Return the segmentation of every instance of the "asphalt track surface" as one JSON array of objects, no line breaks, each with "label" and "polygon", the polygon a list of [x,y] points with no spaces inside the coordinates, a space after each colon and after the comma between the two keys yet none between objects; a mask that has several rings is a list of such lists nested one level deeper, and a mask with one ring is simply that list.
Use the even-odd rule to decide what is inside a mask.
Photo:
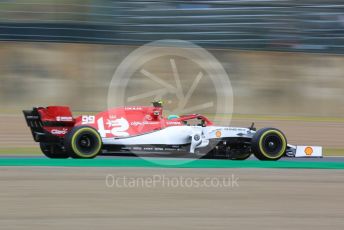
[{"label": "asphalt track surface", "polygon": [[[91,160],[53,160],[40,156],[0,156],[0,163],[0,223],[1,229],[113,229],[256,229],[344,229],[344,195],[344,157],[329,157],[309,159],[298,159],[286,158],[276,162],[261,162],[254,158],[244,161],[212,160],[201,160],[191,161],[192,167],[179,164],[172,166],[161,165],[153,166],[157,163],[176,162],[180,163],[191,159],[161,158],[144,158],[124,156],[104,156]],[[15,166],[17,162],[24,166]]]},{"label": "asphalt track surface", "polygon": [[[15,167],[0,167],[0,223],[1,229],[83,229],[230,229],[313,229],[344,229],[344,210],[343,206],[344,174],[342,170],[312,169],[276,169],[230,168],[206,168],[200,169],[192,168],[132,168],[110,167],[105,168],[87,167]],[[232,178],[233,183],[222,187],[216,184],[205,186],[182,186],[182,180],[186,181],[189,178],[202,184],[210,179]],[[164,183],[142,185],[141,181],[158,177],[163,179]],[[124,181],[139,181],[138,185],[130,187],[124,185]],[[111,176],[120,182],[116,185],[110,182],[106,183],[106,178]],[[175,177],[178,182],[171,184]]]}]

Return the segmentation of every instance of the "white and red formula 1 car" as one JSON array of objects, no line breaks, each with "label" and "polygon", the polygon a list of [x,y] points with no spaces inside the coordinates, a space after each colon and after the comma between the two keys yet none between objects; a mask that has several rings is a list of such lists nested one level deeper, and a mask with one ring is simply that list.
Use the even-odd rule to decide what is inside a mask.
[{"label": "white and red formula 1 car", "polygon": [[74,118],[68,107],[60,106],[39,107],[23,111],[28,125],[31,129],[34,140],[40,143],[41,150],[48,158],[94,158],[99,154],[131,152],[141,154],[147,153],[152,154],[191,154],[196,156],[231,159],[236,160],[243,160],[254,154],[259,160],[277,160],[284,156],[291,157],[322,157],[322,148],[317,146],[293,146],[288,144],[285,136],[280,130],[273,128],[264,128],[257,131],[253,125],[249,128],[215,126],[209,119],[202,115],[198,114],[183,115],[181,116],[171,115],[166,118],[162,115],[163,110],[161,102],[154,102],[152,106],[126,106],[112,109],[93,115],[84,115]]}]

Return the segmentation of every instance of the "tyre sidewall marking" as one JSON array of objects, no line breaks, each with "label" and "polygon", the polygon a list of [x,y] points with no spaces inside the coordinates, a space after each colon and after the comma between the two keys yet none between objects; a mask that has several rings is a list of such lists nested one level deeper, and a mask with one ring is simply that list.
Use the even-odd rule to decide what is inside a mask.
[{"label": "tyre sidewall marking", "polygon": [[[81,157],[85,157],[86,158],[95,156],[100,150],[101,148],[101,140],[98,133],[94,130],[90,128],[81,128],[74,133],[71,141],[72,145],[72,149],[74,152],[76,154]],[[95,152],[89,155],[86,155],[80,152],[76,145],[76,141],[75,140],[78,134],[84,131],[89,131],[94,134],[95,134],[97,139],[98,139],[99,145]]]},{"label": "tyre sidewall marking", "polygon": [[[278,158],[282,156],[286,147],[286,141],[284,135],[280,132],[276,130],[269,130],[265,132],[264,132],[262,136],[260,137],[259,142],[259,148],[261,153],[266,157],[270,159],[274,159]],[[281,138],[282,142],[282,148],[280,152],[279,152],[277,156],[273,157],[269,156],[263,149],[262,146],[262,142],[265,136],[272,133],[274,133],[276,134]]]}]

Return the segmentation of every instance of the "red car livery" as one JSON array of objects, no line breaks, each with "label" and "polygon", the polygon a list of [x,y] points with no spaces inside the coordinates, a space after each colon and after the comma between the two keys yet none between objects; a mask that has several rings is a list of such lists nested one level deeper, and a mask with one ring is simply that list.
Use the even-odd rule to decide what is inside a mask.
[{"label": "red car livery", "polygon": [[[41,150],[48,158],[93,158],[100,154],[106,154],[114,152],[149,153],[155,153],[168,154],[172,153],[183,154],[190,154],[198,156],[242,160],[248,158],[252,153],[260,160],[277,160],[284,156],[298,156],[317,157],[322,156],[321,146],[293,146],[288,144],[284,135],[280,130],[273,128],[264,128],[257,131],[253,126],[249,128],[216,126],[205,116],[198,114],[164,116],[162,104],[156,102],[151,106],[125,106],[111,109],[95,114],[81,115],[74,118],[68,106],[35,107],[31,110],[23,110],[27,124],[30,128],[35,141],[40,143]],[[302,154],[303,149],[312,148],[312,154]]]}]

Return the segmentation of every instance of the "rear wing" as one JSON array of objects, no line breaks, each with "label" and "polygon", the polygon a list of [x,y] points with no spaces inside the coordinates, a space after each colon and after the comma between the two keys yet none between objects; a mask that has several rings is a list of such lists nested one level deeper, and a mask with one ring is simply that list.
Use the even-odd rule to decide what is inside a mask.
[{"label": "rear wing", "polygon": [[40,116],[36,107],[31,110],[23,110],[23,112],[27,125],[30,129],[34,140],[37,142],[39,142],[41,138],[39,137],[42,136],[43,136],[45,132],[44,133],[43,125],[42,120],[41,122]]},{"label": "rear wing", "polygon": [[51,106],[47,107],[35,107],[31,110],[23,110],[23,112],[27,125],[30,129],[34,140],[37,142],[60,142],[64,135],[69,130],[74,126],[75,121],[69,108],[64,106]]}]

